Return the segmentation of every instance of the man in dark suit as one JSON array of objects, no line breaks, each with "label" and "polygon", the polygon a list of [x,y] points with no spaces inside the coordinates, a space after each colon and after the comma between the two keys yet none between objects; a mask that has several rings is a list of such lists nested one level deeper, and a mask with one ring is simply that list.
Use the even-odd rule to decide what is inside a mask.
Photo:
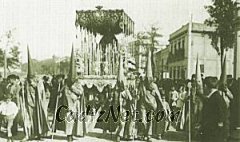
[{"label": "man in dark suit", "polygon": [[202,127],[202,141],[205,142],[224,142],[226,141],[225,134],[226,131],[225,130],[227,126],[226,123],[228,118],[226,115],[228,110],[225,101],[220,92],[217,88],[217,84],[218,82],[217,78],[213,77],[209,77],[206,81],[207,93],[206,98],[204,102],[203,110]]}]

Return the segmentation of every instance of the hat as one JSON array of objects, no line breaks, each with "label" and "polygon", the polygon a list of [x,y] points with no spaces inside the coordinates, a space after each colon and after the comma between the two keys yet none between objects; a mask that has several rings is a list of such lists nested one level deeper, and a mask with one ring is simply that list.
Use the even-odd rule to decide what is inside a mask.
[{"label": "hat", "polygon": [[72,43],[72,48],[70,60],[70,65],[67,81],[69,86],[70,85],[71,85],[76,81],[77,77],[76,67],[75,54],[73,45]]},{"label": "hat", "polygon": [[30,54],[29,47],[27,44],[27,48],[28,62],[28,66],[27,77],[28,79],[33,78],[33,74],[34,76],[33,72],[32,68],[33,70],[32,65],[32,60]]}]

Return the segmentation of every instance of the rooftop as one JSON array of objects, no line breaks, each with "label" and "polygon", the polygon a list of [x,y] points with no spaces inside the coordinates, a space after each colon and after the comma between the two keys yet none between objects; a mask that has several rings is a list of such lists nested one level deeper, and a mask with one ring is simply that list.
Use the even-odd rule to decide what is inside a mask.
[{"label": "rooftop", "polygon": [[[202,23],[192,23],[192,32],[195,33],[207,33],[212,32],[217,28],[213,27],[212,27]],[[168,40],[171,40],[175,38],[184,33],[187,33],[189,28],[189,23],[188,23],[184,25],[180,28],[171,34],[170,35],[170,39]]]}]

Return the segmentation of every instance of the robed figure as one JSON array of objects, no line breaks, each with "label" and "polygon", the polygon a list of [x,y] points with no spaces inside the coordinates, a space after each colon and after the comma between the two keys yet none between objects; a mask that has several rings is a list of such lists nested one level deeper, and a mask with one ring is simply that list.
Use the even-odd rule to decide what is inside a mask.
[{"label": "robed figure", "polygon": [[28,51],[28,74],[27,79],[24,86],[24,90],[21,92],[24,93],[20,96],[25,97],[20,99],[24,101],[23,104],[26,106],[23,106],[24,112],[24,121],[25,121],[24,125],[26,137],[25,139],[33,138],[36,139],[40,139],[42,135],[46,135],[49,130],[50,130],[49,127],[47,119],[47,112],[44,106],[44,103],[46,98],[44,88],[42,82],[37,80],[37,79],[32,73],[31,60],[29,52],[29,48]]},{"label": "robed figure", "polygon": [[159,123],[158,123],[154,121],[148,121],[153,119],[153,113],[158,110],[162,110],[163,108],[162,102],[161,95],[156,84],[154,83],[153,78],[152,66],[151,57],[151,52],[149,49],[148,54],[146,68],[146,75],[145,79],[141,79],[139,87],[139,96],[138,107],[140,115],[141,122],[139,122],[138,130],[138,134],[142,140],[146,140],[151,141],[152,139],[151,135],[152,136],[159,138],[160,133],[159,126],[160,128]]},{"label": "robed figure", "polygon": [[63,103],[61,104],[56,104],[62,106],[63,106],[59,112],[56,117],[60,116],[61,120],[61,122],[57,122],[60,121],[57,119],[56,121],[58,125],[64,124],[65,128],[64,129],[67,136],[67,141],[69,142],[73,141],[73,135],[80,137],[82,137],[85,135],[86,131],[85,119],[86,115],[85,110],[85,105],[84,90],[76,76],[76,66],[74,53],[74,49],[72,46],[72,51],[70,64],[70,68],[68,76],[64,83],[64,87],[60,90],[59,96],[60,94],[60,99],[59,103]]},{"label": "robed figure", "polygon": [[119,142],[122,136],[125,139],[132,140],[133,138],[133,133],[132,135],[133,130],[133,126],[132,119],[134,106],[133,105],[133,99],[132,95],[129,90],[127,86],[127,83],[126,78],[124,74],[123,61],[122,55],[120,55],[119,60],[119,66],[117,80],[116,89],[117,87],[117,100],[116,100],[119,104],[119,114],[120,112],[118,119],[118,127],[116,133],[116,137],[117,135],[116,141]]},{"label": "robed figure", "polygon": [[116,131],[117,125],[118,127],[117,123],[114,122],[114,118],[112,117],[108,117],[108,114],[111,108],[112,107],[114,111],[115,115],[117,112],[117,108],[119,105],[119,97],[118,91],[117,91],[115,86],[113,86],[107,85],[102,92],[98,95],[99,99],[99,101],[97,102],[99,105],[99,107],[98,112],[100,109],[100,114],[105,114],[101,120],[98,120],[94,128],[98,128],[103,129],[103,134],[106,134],[108,130],[111,134]]},{"label": "robed figure", "polygon": [[[200,124],[202,116],[203,102],[204,98],[203,91],[203,83],[201,75],[199,60],[197,54],[196,66],[196,70],[195,74],[192,75],[191,82],[188,83],[188,90],[189,96],[186,97],[189,98],[189,102],[187,105],[187,110],[186,108],[187,113],[186,122],[185,128],[192,128],[190,129],[192,130],[188,129],[189,135],[190,135],[197,138],[198,137],[200,136]],[[190,124],[189,122],[190,120]]]}]

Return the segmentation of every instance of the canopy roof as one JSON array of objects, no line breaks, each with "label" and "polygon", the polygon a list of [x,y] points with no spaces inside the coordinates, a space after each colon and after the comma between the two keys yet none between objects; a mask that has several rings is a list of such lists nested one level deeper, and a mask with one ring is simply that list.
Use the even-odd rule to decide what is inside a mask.
[{"label": "canopy roof", "polygon": [[121,9],[111,10],[104,10],[100,8],[103,8],[99,6],[98,8],[97,6],[97,10],[84,10],[76,11],[76,19],[75,23],[76,27],[80,26],[81,27],[86,28],[91,31],[95,33],[99,33],[103,35],[110,34],[115,34],[124,33],[127,35],[133,34],[134,32],[134,23],[130,17]]}]

